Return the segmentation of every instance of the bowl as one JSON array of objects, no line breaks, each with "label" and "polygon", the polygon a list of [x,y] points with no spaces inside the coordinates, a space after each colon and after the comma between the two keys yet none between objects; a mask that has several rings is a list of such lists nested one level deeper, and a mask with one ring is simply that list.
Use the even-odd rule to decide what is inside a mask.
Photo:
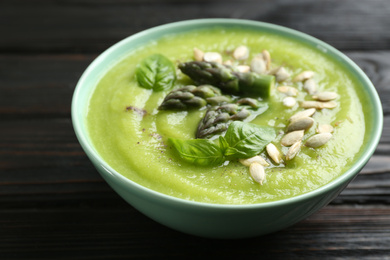
[{"label": "bowl", "polygon": [[[315,38],[297,31],[276,25],[255,21],[232,19],[198,19],[179,22],[163,25],[140,32],[125,39],[112,46],[95,59],[82,75],[75,89],[72,104],[72,121],[76,135],[84,151],[105,181],[126,201],[135,208],[152,219],[175,230],[202,237],[231,239],[232,238],[244,238],[262,235],[280,230],[290,226],[304,219],[328,204],[352,181],[368,161],[374,152],[381,136],[383,124],[383,117],[381,103],[374,87],[368,78],[354,62],[331,46]],[[366,126],[370,135],[365,138],[366,142],[358,160],[346,171],[340,176],[331,182],[315,190],[299,196],[277,201],[257,204],[243,205],[229,205],[195,202],[177,198],[160,193],[140,185],[126,178],[107,164],[95,149],[88,134],[86,126],[86,115],[88,108],[88,102],[94,90],[100,75],[104,74],[111,65],[120,60],[123,55],[149,41],[158,39],[167,34],[184,32],[200,28],[206,28],[212,26],[236,26],[275,33],[288,36],[310,45],[335,58],[345,66],[362,84],[368,102],[365,106],[368,114]]]}]

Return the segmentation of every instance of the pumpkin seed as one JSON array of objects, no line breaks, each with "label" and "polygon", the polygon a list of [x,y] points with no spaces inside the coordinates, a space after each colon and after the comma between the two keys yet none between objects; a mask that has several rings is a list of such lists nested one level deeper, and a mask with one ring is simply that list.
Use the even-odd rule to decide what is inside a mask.
[{"label": "pumpkin seed", "polygon": [[316,111],[316,109],[314,108],[311,108],[304,110],[297,113],[290,117],[289,122],[290,120],[290,122],[295,120],[299,118],[306,117],[311,117]]},{"label": "pumpkin seed", "polygon": [[312,98],[320,101],[329,101],[337,98],[338,96],[338,94],[334,92],[322,92],[317,94],[313,96],[312,97]]},{"label": "pumpkin seed", "polygon": [[281,140],[281,144],[284,146],[290,146],[299,141],[301,141],[304,135],[304,130],[297,130],[299,131],[294,131],[286,134]]},{"label": "pumpkin seed", "polygon": [[286,94],[288,96],[297,96],[298,94],[298,90],[296,88],[289,86],[280,86],[276,88],[278,89],[277,90],[282,93]]},{"label": "pumpkin seed", "polygon": [[247,65],[238,65],[236,68],[239,72],[244,73],[248,72],[252,69]]},{"label": "pumpkin seed", "polygon": [[327,108],[331,109],[337,107],[337,103],[333,101],[324,102],[316,101],[302,101],[300,104],[301,107],[305,108],[309,108],[322,109]]},{"label": "pumpkin seed", "polygon": [[301,117],[293,121],[289,124],[287,128],[287,132],[291,132],[301,130],[306,130],[310,128],[314,123],[314,119],[310,117]]},{"label": "pumpkin seed", "polygon": [[207,62],[211,62],[222,63],[222,57],[220,53],[214,52],[206,52],[203,57],[203,60]]},{"label": "pumpkin seed", "polygon": [[233,57],[237,60],[246,60],[249,56],[249,48],[245,46],[240,46],[236,48],[233,53]]},{"label": "pumpkin seed", "polygon": [[325,144],[331,139],[332,135],[331,133],[322,133],[314,135],[311,137],[306,141],[305,146],[309,147],[314,148],[321,146]]},{"label": "pumpkin seed", "polygon": [[193,53],[194,51],[194,57],[195,61],[202,61],[204,57],[204,52],[197,48],[194,48]]},{"label": "pumpkin seed", "polygon": [[311,78],[314,76],[314,72],[312,71],[304,71],[300,73],[294,77],[293,81],[296,82],[302,82]]},{"label": "pumpkin seed", "polygon": [[269,156],[276,164],[280,164],[282,159],[281,153],[275,145],[271,143],[270,143],[266,146],[266,150]]},{"label": "pumpkin seed", "polygon": [[245,166],[249,166],[248,167],[253,163],[258,163],[265,167],[269,166],[269,163],[262,157],[258,155],[255,156],[250,158],[244,159],[239,159],[239,162]]},{"label": "pumpkin seed", "polygon": [[287,80],[290,76],[289,72],[282,66],[281,66],[274,69],[269,72],[270,75],[274,75],[275,77],[276,82],[281,82]]},{"label": "pumpkin seed", "polygon": [[225,65],[232,66],[233,64],[234,63],[230,60],[227,60],[222,63]]},{"label": "pumpkin seed", "polygon": [[256,162],[253,162],[249,167],[250,174],[251,176],[254,180],[262,185],[265,180],[265,176],[266,178],[264,167],[260,164]]},{"label": "pumpkin seed", "polygon": [[317,127],[316,131],[318,132],[316,133],[331,133],[335,130],[334,129],[331,125],[327,124],[319,124]]},{"label": "pumpkin seed", "polygon": [[266,50],[263,50],[262,53],[263,58],[266,64],[266,69],[268,70],[270,69],[271,61],[271,57],[270,53]]},{"label": "pumpkin seed", "polygon": [[322,106],[323,108],[332,109],[338,106],[338,104],[334,101],[329,101],[325,102],[322,102]]},{"label": "pumpkin seed", "polygon": [[298,153],[300,151],[301,145],[301,141],[297,141],[299,142],[294,143],[289,149],[286,154],[286,160],[290,160],[294,158]]},{"label": "pumpkin seed", "polygon": [[256,73],[263,74],[267,71],[267,65],[262,54],[257,54],[252,60],[250,66],[252,71]]},{"label": "pumpkin seed", "polygon": [[313,79],[309,79],[305,81],[303,85],[303,89],[310,95],[312,95],[316,93],[317,89],[317,84]]},{"label": "pumpkin seed", "polygon": [[285,97],[283,100],[283,105],[287,107],[291,107],[290,108],[294,106],[295,106],[296,102],[296,99],[293,97]]}]

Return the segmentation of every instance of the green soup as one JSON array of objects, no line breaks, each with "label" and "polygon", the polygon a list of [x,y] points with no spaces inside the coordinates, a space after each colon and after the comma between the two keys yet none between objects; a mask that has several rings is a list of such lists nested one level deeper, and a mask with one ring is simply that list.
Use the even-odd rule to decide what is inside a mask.
[{"label": "green soup", "polygon": [[[293,39],[273,35],[263,32],[217,28],[167,36],[133,51],[112,67],[100,80],[90,101],[87,119],[89,134],[99,154],[119,173],[137,183],[162,193],[184,199],[201,202],[227,204],[245,204],[260,203],[284,199],[306,193],[325,185],[342,174],[354,161],[362,147],[365,134],[364,113],[362,107],[363,96],[358,91],[359,82],[345,70],[343,66],[320,51]],[[333,137],[327,144],[315,149],[303,146],[297,156],[292,160],[277,164],[270,160],[265,151],[260,154],[271,164],[265,169],[266,181],[261,185],[252,179],[247,168],[237,161],[227,161],[224,165],[204,167],[189,164],[182,161],[167,142],[167,138],[193,139],[198,124],[204,114],[204,110],[178,111],[161,111],[157,109],[169,91],[155,91],[139,87],[135,75],[136,66],[145,58],[152,54],[159,53],[169,58],[172,62],[193,60],[193,51],[195,47],[205,51],[221,52],[228,60],[227,50],[232,50],[241,44],[250,48],[250,58],[264,49],[270,51],[273,66],[283,65],[293,76],[304,70],[310,70],[316,72],[314,78],[318,84],[319,91],[332,91],[338,93],[337,108],[319,110],[312,116],[316,123],[305,133],[303,142],[316,133],[316,125],[324,123],[334,126]],[[285,154],[289,148],[279,144],[291,116],[302,109],[298,105],[288,108],[281,103],[285,95],[274,89],[270,98],[264,100],[268,105],[268,109],[250,122],[260,125],[274,127],[278,134],[273,143]],[[302,90],[302,83],[292,83],[300,92],[296,98],[298,101],[311,100],[311,96]],[[189,78],[179,72],[175,87],[191,84]]]}]

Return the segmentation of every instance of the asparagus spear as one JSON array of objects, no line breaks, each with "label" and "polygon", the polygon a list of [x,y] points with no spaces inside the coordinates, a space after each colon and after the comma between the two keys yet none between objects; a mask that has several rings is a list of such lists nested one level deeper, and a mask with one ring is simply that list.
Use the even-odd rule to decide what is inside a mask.
[{"label": "asparagus spear", "polygon": [[219,88],[224,92],[232,94],[244,93],[256,95],[266,98],[270,96],[271,89],[273,88],[275,81],[274,76],[268,75],[263,75],[252,72],[246,72],[244,73],[235,71],[233,67],[222,65],[218,63],[201,61],[189,61],[191,62],[180,63],[179,68],[182,72],[191,78],[195,82],[199,84],[210,84]]},{"label": "asparagus spear", "polygon": [[243,121],[249,117],[252,113],[251,109],[255,109],[259,108],[257,100],[249,98],[243,98],[234,103],[229,103],[218,106],[213,106],[208,109],[205,115],[199,124],[197,130],[196,134],[196,138],[209,138],[216,134],[220,134],[226,131],[231,122],[236,120]]},{"label": "asparagus spear", "polygon": [[226,96],[222,96],[220,90],[210,85],[203,85],[197,86],[189,85],[172,91],[166,96],[161,104],[158,109],[161,110],[185,110],[193,108],[200,108],[207,105],[207,104],[216,105],[232,101]]},{"label": "asparagus spear", "polygon": [[250,98],[242,98],[234,102],[227,96],[220,95],[220,90],[209,85],[202,85],[197,87],[192,85],[189,85],[170,92],[159,107],[160,110],[185,110],[193,108],[199,108],[209,104],[210,106],[203,119],[199,123],[196,134],[196,138],[209,138],[214,135],[222,133],[227,130],[230,123],[235,120],[239,120],[243,121],[249,117],[253,111],[259,108],[259,103],[256,99]]}]

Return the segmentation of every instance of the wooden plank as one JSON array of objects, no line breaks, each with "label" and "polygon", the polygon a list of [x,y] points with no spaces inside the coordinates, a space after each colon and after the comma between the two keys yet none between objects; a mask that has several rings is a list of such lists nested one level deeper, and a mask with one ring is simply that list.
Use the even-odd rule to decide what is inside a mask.
[{"label": "wooden plank", "polygon": [[55,258],[66,259],[114,259],[172,257],[176,258],[188,256],[189,252],[195,257],[208,256],[221,258],[226,257],[257,257],[266,258],[275,257],[287,259],[316,259],[336,257],[350,259],[388,259],[390,252],[389,244],[390,220],[390,206],[382,206],[356,207],[352,206],[328,206],[305,220],[285,230],[272,234],[250,239],[238,240],[221,240],[200,238],[183,234],[169,229],[154,222],[131,208],[121,209],[91,209],[85,208],[79,209],[37,210],[16,210],[2,211],[0,215],[0,255],[5,259],[51,259]]},{"label": "wooden plank", "polygon": [[380,97],[382,104],[383,110],[385,115],[390,115],[390,72],[390,52],[386,50],[387,51],[372,51],[368,52],[350,51],[346,51],[345,54],[353,60],[366,74],[372,82],[376,88]]},{"label": "wooden plank", "polygon": [[8,37],[0,37],[0,52],[91,52],[102,51],[114,43],[128,36],[145,29],[170,22],[201,18],[231,18],[248,19],[273,23],[289,27],[312,35],[340,49],[347,50],[375,50],[388,48],[390,35],[388,14],[390,10],[387,0],[374,0],[369,2],[362,0],[346,0],[342,1],[330,0],[320,2],[307,0],[289,1],[284,0],[268,1],[245,0],[241,1],[228,0],[194,1],[167,0],[129,1],[116,0],[112,1],[101,0],[65,1],[35,0],[2,0],[0,4],[0,34]]},{"label": "wooden plank", "polygon": [[39,198],[42,194],[57,194],[99,192],[105,193],[110,190],[94,168],[79,145],[75,135],[69,118],[64,119],[17,120],[4,121],[0,122],[0,135],[6,138],[0,139],[0,166],[2,174],[0,176],[0,197],[3,196],[0,200],[6,200],[11,198],[3,197],[11,194],[15,196],[22,195],[26,197],[34,195]]},{"label": "wooden plank", "polygon": [[23,117],[28,118],[32,116],[41,117],[55,117],[64,116],[68,117],[70,114],[70,106],[73,92],[79,78],[88,65],[95,57],[95,55],[84,55],[78,54],[74,55],[0,55],[0,86],[1,90],[0,101],[0,117],[14,119]]}]

